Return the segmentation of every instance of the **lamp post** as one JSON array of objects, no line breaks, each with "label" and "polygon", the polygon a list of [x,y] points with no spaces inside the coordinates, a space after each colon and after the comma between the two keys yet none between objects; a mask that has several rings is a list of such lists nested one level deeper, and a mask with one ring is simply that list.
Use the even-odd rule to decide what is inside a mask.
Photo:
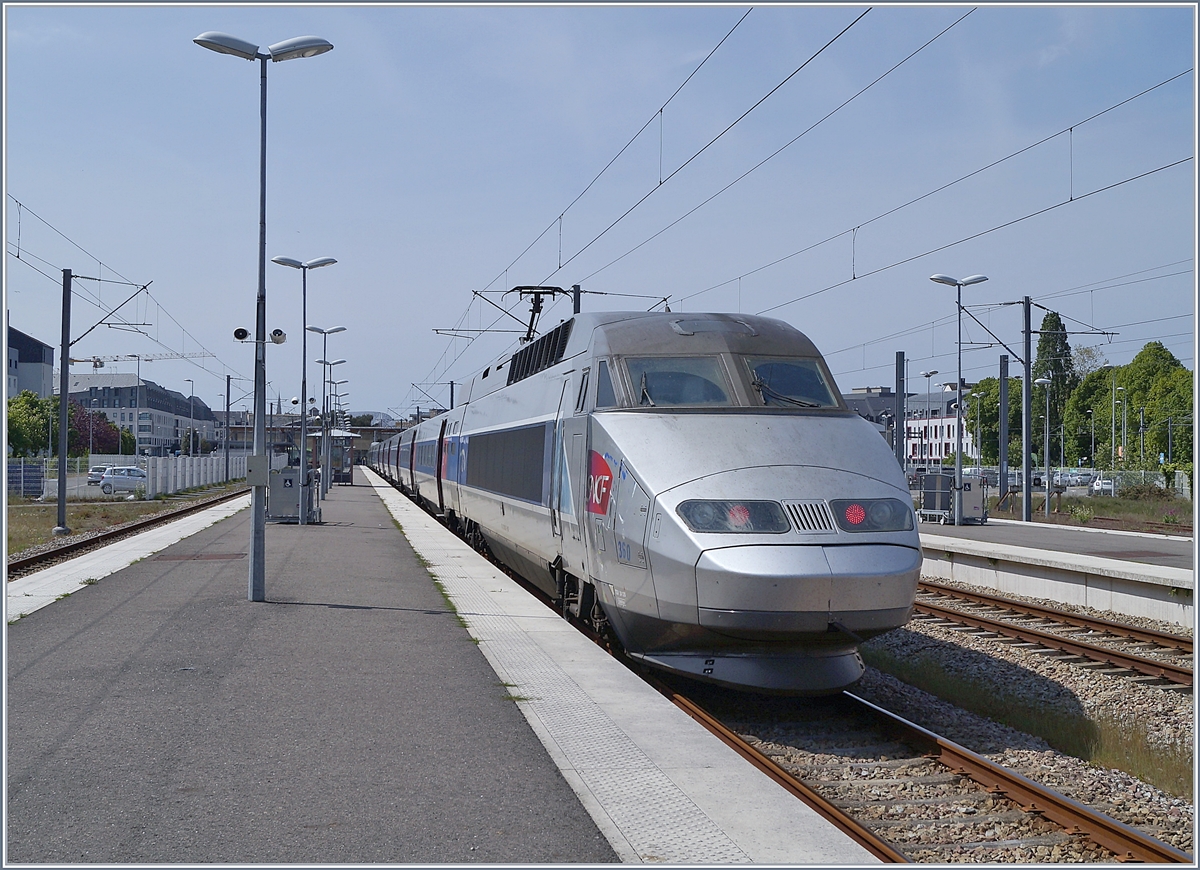
[{"label": "lamp post", "polygon": [[961,293],[962,287],[984,282],[989,279],[983,275],[973,275],[960,281],[947,275],[935,274],[929,279],[935,282],[956,287],[958,323],[956,401],[956,442],[954,519],[955,525],[962,525],[961,493],[962,489],[962,314]]},{"label": "lamp post", "polygon": [[135,456],[141,455],[141,437],[140,432],[141,408],[143,403],[141,401],[141,385],[140,370],[141,354],[127,354],[126,358],[135,358],[137,362],[137,369],[134,404],[137,409],[135,416]]},{"label": "lamp post", "polygon": [[[1125,464],[1129,462],[1129,395],[1120,397],[1121,407],[1121,464]],[[1122,392],[1127,391],[1122,386],[1118,386],[1117,392]]]},{"label": "lamp post", "polygon": [[[301,429],[300,433],[301,447],[301,468],[299,524],[307,525],[308,510],[309,471],[307,456],[307,437],[306,414],[307,404],[306,377],[307,361],[306,338],[308,327],[302,334],[302,377],[300,403],[301,415]],[[306,289],[307,271],[312,268],[317,268],[338,262],[333,258],[325,257],[303,262],[287,257],[278,256],[273,258],[271,262],[302,270],[302,323],[307,323],[306,302]]]},{"label": "lamp post", "polygon": [[[328,490],[329,463],[331,458],[329,447],[330,429],[330,414],[329,399],[325,388],[331,378],[333,366],[346,363],[345,358],[331,361],[323,358],[316,361],[326,367],[327,373],[323,379],[323,398],[322,403],[323,429],[321,459],[322,466],[320,492],[322,500],[326,497]],[[326,332],[333,332],[333,329]]]},{"label": "lamp post", "polygon": [[1050,497],[1051,491],[1050,468],[1050,430],[1051,426],[1050,417],[1050,393],[1049,386],[1052,380],[1048,377],[1036,379],[1034,383],[1046,387],[1046,407],[1044,437],[1045,460],[1046,474],[1045,486],[1046,492],[1045,515],[1048,519],[1050,515]]},{"label": "lamp post", "polygon": [[[327,346],[327,336],[347,330],[345,326],[337,326],[326,329],[309,325],[306,330],[323,335],[322,360],[328,359]],[[324,368],[322,374],[322,423],[324,427],[325,403],[325,381],[328,375]],[[325,479],[326,472],[322,471],[320,491],[322,499],[327,491]],[[326,444],[326,440],[323,433],[321,452],[321,459],[318,464],[323,466],[323,460]]]},{"label": "lamp post", "polygon": [[1091,468],[1095,469],[1095,423],[1094,410],[1088,408],[1087,413],[1089,417],[1091,434],[1091,454],[1090,452]]},{"label": "lamp post", "polygon": [[[265,424],[266,404],[265,344],[266,340],[266,156],[267,59],[276,62],[321,54],[332,49],[333,45],[326,40],[313,36],[297,37],[269,46],[264,54],[258,46],[221,32],[209,31],[193,39],[196,44],[216,52],[260,62],[260,132],[259,259],[256,316],[254,388],[254,455],[263,470],[267,461]],[[266,489],[265,480],[252,487],[252,527],[249,558],[249,600],[265,601],[265,509]]]},{"label": "lamp post", "polygon": [[1111,412],[1110,416],[1111,424],[1110,457],[1110,468],[1115,471],[1116,447],[1115,431],[1116,413],[1116,377],[1111,364],[1100,367],[1104,370],[1110,371],[1111,375],[1112,394],[1111,401]]},{"label": "lamp post", "polygon": [[188,430],[189,438],[189,447],[188,456],[194,456],[193,439],[192,435],[194,430],[194,379],[184,379],[189,385],[189,426]]},{"label": "lamp post", "polygon": [[[930,380],[932,376],[938,374],[938,370],[932,370],[927,372],[920,372],[921,376],[925,377],[927,384],[926,424],[922,431],[922,453],[926,463],[927,473],[932,464],[928,461],[931,457],[931,447],[932,443],[930,422],[932,409],[931,400],[931,387]],[[930,442],[929,457],[925,457],[926,451],[925,444],[926,440]]]}]

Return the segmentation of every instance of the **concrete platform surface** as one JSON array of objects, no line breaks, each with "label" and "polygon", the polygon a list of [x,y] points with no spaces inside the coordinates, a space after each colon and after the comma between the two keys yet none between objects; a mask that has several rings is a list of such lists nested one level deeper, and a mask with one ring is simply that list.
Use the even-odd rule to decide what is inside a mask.
[{"label": "concrete platform surface", "polygon": [[1039,550],[1064,556],[1081,555],[1105,559],[1190,570],[1194,568],[1195,543],[1193,539],[1171,536],[1115,532],[1038,523],[1025,523],[993,518],[981,525],[970,524],[959,526],[923,523],[918,527],[922,537],[939,536],[961,538],[988,544],[1000,544]]},{"label": "concrete platform surface", "polygon": [[[267,602],[247,602],[249,511],[240,512],[133,563],[127,552],[94,553],[85,574],[100,581],[80,586],[79,566],[60,570],[56,580],[75,593],[7,625],[7,799],[5,864],[562,863],[609,863],[618,859],[475,644],[457,620],[370,486],[332,488],[321,526],[267,525]],[[56,568],[18,582],[52,588]]]}]

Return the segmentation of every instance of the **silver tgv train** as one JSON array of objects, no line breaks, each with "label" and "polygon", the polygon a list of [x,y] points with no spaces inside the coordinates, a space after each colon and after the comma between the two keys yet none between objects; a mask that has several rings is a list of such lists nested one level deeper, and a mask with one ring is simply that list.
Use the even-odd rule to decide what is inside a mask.
[{"label": "silver tgv train", "polygon": [[863,672],[858,643],[906,623],[911,616],[922,559],[911,500],[901,468],[874,427],[846,407],[816,346],[801,332],[778,320],[741,315],[608,312],[578,315],[473,377],[458,407],[371,446],[369,466],[443,517],[448,525],[562,602],[563,610],[611,630],[629,655],[657,668],[716,683],[768,692],[805,694],[836,691],[857,681]]}]

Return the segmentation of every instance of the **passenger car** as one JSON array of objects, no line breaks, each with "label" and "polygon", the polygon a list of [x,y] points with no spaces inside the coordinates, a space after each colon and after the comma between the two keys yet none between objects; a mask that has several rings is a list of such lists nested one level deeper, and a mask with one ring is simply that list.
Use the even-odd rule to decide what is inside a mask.
[{"label": "passenger car", "polygon": [[90,467],[87,476],[87,485],[99,485],[104,474],[111,466],[105,465],[98,465]]},{"label": "passenger car", "polygon": [[129,467],[109,467],[104,473],[100,481],[101,490],[106,494],[111,494],[115,492],[133,492],[139,487],[145,488],[147,477],[146,472],[135,466]]},{"label": "passenger car", "polygon": [[1091,492],[1095,495],[1115,495],[1114,480],[1111,478],[1098,477],[1091,483]]}]

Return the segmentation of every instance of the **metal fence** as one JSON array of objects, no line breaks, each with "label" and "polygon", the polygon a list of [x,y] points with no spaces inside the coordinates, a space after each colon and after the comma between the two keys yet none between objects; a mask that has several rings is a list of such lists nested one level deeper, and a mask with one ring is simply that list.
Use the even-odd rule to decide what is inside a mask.
[{"label": "metal fence", "polygon": [[9,459],[7,470],[7,490],[11,494],[27,498],[39,498],[43,493],[46,477],[45,472],[45,460],[33,460]]}]

